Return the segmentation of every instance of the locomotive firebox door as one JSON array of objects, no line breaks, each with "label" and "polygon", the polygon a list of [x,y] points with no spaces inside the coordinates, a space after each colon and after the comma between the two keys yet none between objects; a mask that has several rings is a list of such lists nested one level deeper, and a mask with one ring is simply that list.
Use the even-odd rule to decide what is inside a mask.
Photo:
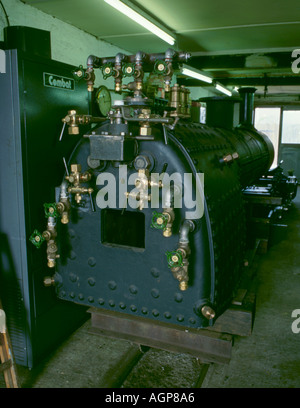
[{"label": "locomotive firebox door", "polygon": [[145,216],[142,212],[127,211],[112,209],[103,209],[101,212],[101,242],[105,245],[122,247],[130,249],[139,249],[141,250],[145,249]]}]

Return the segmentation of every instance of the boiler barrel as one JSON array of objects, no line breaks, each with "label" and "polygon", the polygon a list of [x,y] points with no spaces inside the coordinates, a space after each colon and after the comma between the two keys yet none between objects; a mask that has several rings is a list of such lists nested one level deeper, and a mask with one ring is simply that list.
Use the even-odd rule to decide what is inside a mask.
[{"label": "boiler barrel", "polygon": [[[56,277],[58,284],[56,288],[57,294],[61,299],[181,326],[198,328],[210,325],[229,305],[240,278],[245,255],[246,241],[246,218],[242,188],[251,183],[267,171],[273,159],[273,150],[265,137],[254,130],[241,127],[235,129],[215,128],[200,124],[179,122],[173,131],[167,130],[168,144],[165,143],[162,125],[152,126],[153,140],[138,139],[133,147],[131,138],[128,143],[115,137],[117,126],[111,129],[109,123],[104,124],[86,136],[80,143],[69,158],[69,163],[80,163],[83,172],[89,170],[93,176],[87,186],[93,189],[93,197],[97,204],[93,212],[88,199],[82,201],[79,205],[72,199],[71,221],[59,231],[61,256],[58,262]],[[150,204],[141,209],[123,208],[125,195],[121,191],[126,179],[121,175],[119,165],[126,164],[129,178],[136,170],[133,165],[138,154],[149,164],[150,173],[178,174],[183,179],[186,174],[190,174],[195,178],[197,173],[204,174],[204,212],[202,217],[193,220],[195,227],[189,234],[190,254],[188,258],[188,289],[181,291],[165,256],[178,248],[181,229],[188,215],[185,201],[182,207],[174,208],[175,217],[172,227],[172,236],[165,237],[160,229],[153,228],[153,214],[164,211],[162,201],[159,208],[152,208]],[[99,181],[103,172],[117,183],[116,208],[100,208],[97,198],[103,186]],[[125,144],[126,161],[117,161],[112,159],[102,162],[104,154],[119,154],[119,149],[109,150],[103,143],[107,140],[117,142],[120,148]],[[100,160],[103,166],[98,168],[89,168],[91,150],[94,159]],[[204,306],[214,309],[215,315],[210,321],[202,312]],[[138,134],[139,128],[131,127],[132,135]],[[195,193],[193,185],[187,193]]]}]

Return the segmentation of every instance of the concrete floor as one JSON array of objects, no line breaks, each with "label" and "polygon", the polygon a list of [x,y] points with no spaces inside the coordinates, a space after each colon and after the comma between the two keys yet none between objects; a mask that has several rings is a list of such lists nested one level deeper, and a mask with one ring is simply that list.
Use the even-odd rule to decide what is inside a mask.
[{"label": "concrete floor", "polygon": [[[248,337],[235,337],[230,364],[211,364],[202,385],[205,388],[300,388],[300,333],[292,333],[292,311],[300,307],[300,190],[297,197],[282,223],[289,226],[275,233],[267,254],[257,256],[258,268],[254,283],[257,289],[257,300],[256,313],[252,335]],[[132,344],[126,341],[111,339],[89,333],[90,320],[69,337],[48,359],[32,370],[17,366],[20,388],[102,388],[107,374],[111,369],[122,362],[124,354],[132,349]],[[196,358],[183,354],[178,354],[154,349],[150,349],[142,357],[125,382],[124,388],[193,388],[201,368]],[[6,387],[1,377],[0,387]]]}]

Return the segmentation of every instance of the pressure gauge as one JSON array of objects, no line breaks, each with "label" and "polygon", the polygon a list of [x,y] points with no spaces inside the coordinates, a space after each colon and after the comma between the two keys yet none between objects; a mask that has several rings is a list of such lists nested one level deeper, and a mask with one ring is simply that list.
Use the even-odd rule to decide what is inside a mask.
[{"label": "pressure gauge", "polygon": [[100,86],[96,92],[95,99],[96,97],[96,103],[99,109],[101,116],[107,116],[107,115],[111,108],[111,95],[109,89],[104,86]]}]

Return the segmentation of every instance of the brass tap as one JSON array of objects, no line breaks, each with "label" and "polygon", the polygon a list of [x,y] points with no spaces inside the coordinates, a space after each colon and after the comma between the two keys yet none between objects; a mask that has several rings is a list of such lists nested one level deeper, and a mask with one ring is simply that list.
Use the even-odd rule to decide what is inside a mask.
[{"label": "brass tap", "polygon": [[[149,122],[145,121],[144,123],[144,121],[140,123],[140,136],[149,136],[152,134],[152,130],[150,126]],[[150,119],[151,111],[150,109],[142,109],[142,111],[140,115],[139,114],[139,118],[144,119]]]},{"label": "brass tap", "polygon": [[[174,266],[171,270],[173,277],[179,281],[179,288],[182,292],[188,289],[188,280],[189,282],[188,268],[189,264],[188,260],[188,256],[190,252],[189,248],[184,249],[179,247],[176,252],[181,254],[182,258],[182,264],[179,266]],[[171,259],[175,262],[176,264],[176,260]]]},{"label": "brass tap", "polygon": [[47,241],[47,264],[49,268],[51,268],[55,267],[56,263],[56,259],[60,257],[57,253],[58,252],[58,248],[56,243],[56,239],[57,235],[55,218],[54,217],[50,217],[48,218],[47,229],[42,234],[43,238]]},{"label": "brass tap", "polygon": [[54,286],[55,284],[55,280],[54,276],[50,277],[52,276],[46,276],[43,281],[45,287],[47,287]]},{"label": "brass tap", "polygon": [[188,274],[189,261],[188,259],[191,253],[191,250],[189,244],[189,233],[193,231],[195,227],[193,221],[189,220],[185,220],[180,229],[179,236],[179,242],[177,250],[172,252],[167,252],[168,262],[170,268],[174,278],[179,281],[179,290],[184,291],[188,289],[189,273]]},{"label": "brass tap", "polygon": [[163,211],[163,215],[166,215],[168,219],[167,223],[163,231],[163,236],[166,237],[171,237],[172,235],[172,229],[173,223],[175,219],[175,215],[174,210],[173,208],[164,208]]},{"label": "brass tap", "polygon": [[150,180],[149,168],[138,169],[138,175],[136,179],[135,178],[135,183],[136,191],[129,192],[125,193],[126,197],[130,197],[134,198],[138,201],[140,202],[139,207],[140,211],[141,209],[142,211],[145,206],[145,202],[150,202],[151,200],[151,194],[148,193],[149,188],[154,187],[158,187],[162,189],[163,185],[161,180],[156,181],[154,180]]},{"label": "brass tap", "polygon": [[85,125],[90,123],[95,119],[90,115],[79,115],[76,110],[70,110],[66,116],[62,119],[62,122],[66,123],[68,126],[68,133],[72,135],[78,135],[79,133],[79,125]]},{"label": "brass tap", "polygon": [[65,179],[69,181],[69,183],[74,185],[68,188],[68,192],[72,194],[75,194],[75,199],[78,204],[79,204],[82,199],[82,195],[85,194],[90,194],[90,196],[93,192],[93,189],[91,188],[82,187],[81,184],[90,181],[91,177],[91,173],[87,172],[81,173],[81,165],[79,164],[72,164],[71,167],[71,174],[65,177]]}]

